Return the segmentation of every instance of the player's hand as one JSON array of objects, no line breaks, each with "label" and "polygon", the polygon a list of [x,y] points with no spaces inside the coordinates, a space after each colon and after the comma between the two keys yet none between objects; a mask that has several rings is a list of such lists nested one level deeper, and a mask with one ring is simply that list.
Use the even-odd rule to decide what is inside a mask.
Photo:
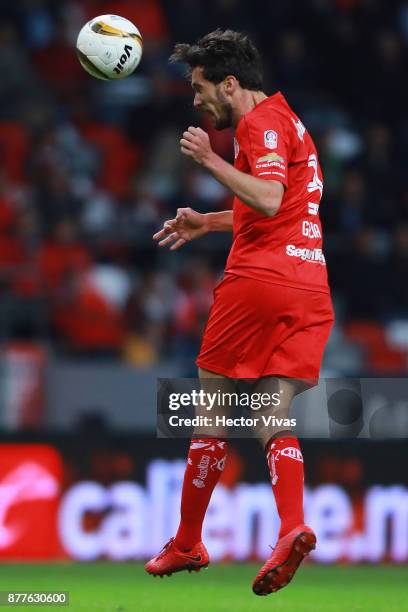
[{"label": "player's hand", "polygon": [[209,136],[205,131],[198,127],[189,127],[188,130],[183,133],[183,136],[180,141],[181,149],[182,153],[191,158],[201,165],[205,166],[210,161],[211,157],[215,155],[211,147]]},{"label": "player's hand", "polygon": [[163,227],[160,231],[153,235],[153,240],[158,241],[159,247],[170,246],[170,250],[176,250],[188,242],[204,235],[209,231],[207,219],[206,215],[197,212],[189,208],[178,208],[176,218],[164,222]]}]

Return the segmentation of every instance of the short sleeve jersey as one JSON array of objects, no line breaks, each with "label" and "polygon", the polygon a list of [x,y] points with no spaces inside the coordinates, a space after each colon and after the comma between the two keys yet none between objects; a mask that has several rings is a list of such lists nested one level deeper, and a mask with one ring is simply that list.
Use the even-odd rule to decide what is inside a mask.
[{"label": "short sleeve jersey", "polygon": [[323,254],[321,225],[319,217],[319,209],[323,188],[322,175],[313,141],[303,124],[289,106],[282,94],[279,92],[259,103],[255,108],[240,119],[235,133],[235,167],[241,171],[261,179],[281,182],[285,188],[283,199],[276,215],[270,218],[254,210],[235,196],[233,206],[233,244],[227,261],[226,272],[277,284],[327,293],[329,292],[325,259]]}]

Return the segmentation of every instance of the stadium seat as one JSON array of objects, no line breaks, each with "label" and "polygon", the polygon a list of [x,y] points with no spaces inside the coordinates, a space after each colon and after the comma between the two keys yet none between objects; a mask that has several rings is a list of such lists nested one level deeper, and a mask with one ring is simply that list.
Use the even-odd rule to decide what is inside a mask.
[{"label": "stadium seat", "polygon": [[30,140],[26,130],[22,125],[16,122],[8,121],[0,122],[0,165],[5,171],[8,178],[14,182],[22,181],[24,172],[24,163],[29,148]]},{"label": "stadium seat", "polygon": [[101,187],[111,192],[117,196],[122,197],[127,194],[129,187],[129,182],[131,177],[137,169],[141,160],[141,152],[137,147],[126,138],[126,135],[114,126],[92,122],[87,122],[80,125],[79,127],[84,138],[96,145],[101,151],[103,158],[102,164],[99,175],[99,183]]}]

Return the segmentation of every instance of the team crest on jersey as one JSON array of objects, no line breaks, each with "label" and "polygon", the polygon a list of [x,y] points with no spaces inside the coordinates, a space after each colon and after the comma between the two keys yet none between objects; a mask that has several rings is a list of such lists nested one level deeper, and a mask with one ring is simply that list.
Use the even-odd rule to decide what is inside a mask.
[{"label": "team crest on jersey", "polygon": [[234,147],[234,158],[236,159],[238,157],[240,149],[239,146],[239,144],[236,138],[235,137],[233,141]]},{"label": "team crest on jersey", "polygon": [[264,143],[266,148],[272,149],[276,149],[278,144],[278,134],[276,131],[272,130],[266,130],[264,133]]}]

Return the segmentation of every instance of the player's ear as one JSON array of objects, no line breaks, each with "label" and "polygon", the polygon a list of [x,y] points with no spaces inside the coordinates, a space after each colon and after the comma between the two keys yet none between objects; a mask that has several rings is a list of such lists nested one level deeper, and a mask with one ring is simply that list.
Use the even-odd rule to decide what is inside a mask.
[{"label": "player's ear", "polygon": [[224,89],[224,93],[228,95],[232,95],[235,92],[238,85],[238,82],[235,76],[231,75],[229,75],[224,79],[223,83]]}]

